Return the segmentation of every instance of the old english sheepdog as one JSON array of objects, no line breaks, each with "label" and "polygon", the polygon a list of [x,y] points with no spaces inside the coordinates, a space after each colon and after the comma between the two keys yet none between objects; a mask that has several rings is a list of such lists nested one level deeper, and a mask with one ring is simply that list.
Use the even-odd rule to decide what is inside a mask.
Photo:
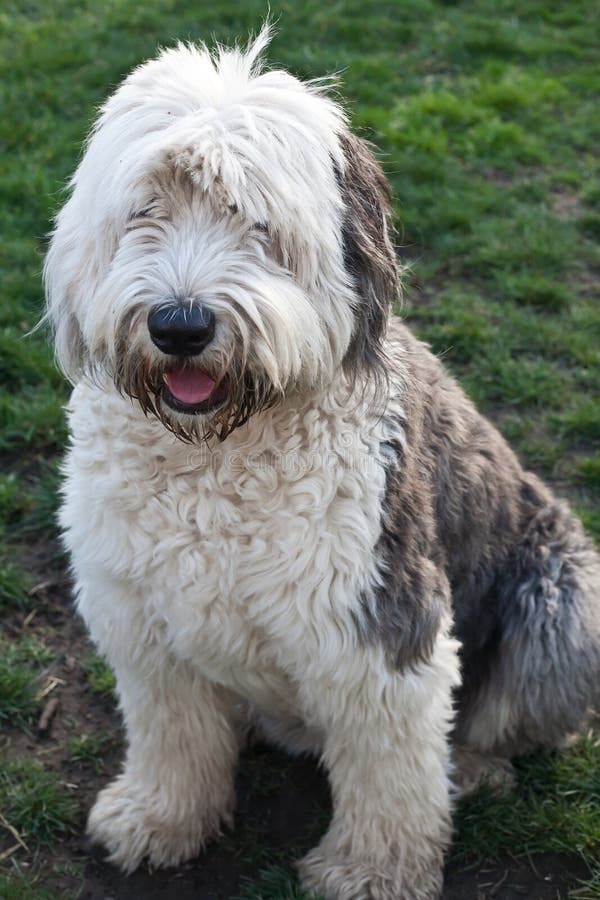
[{"label": "old english sheepdog", "polygon": [[259,63],[269,33],[265,30],[244,50],[181,45],[136,68],[103,106],[57,219],[45,268],[49,317],[55,329],[57,360],[73,384],[62,523],[76,578],[78,607],[98,647],[115,671],[128,744],[123,772],[100,794],[89,816],[89,832],[127,873],[147,857],[153,865],[174,865],[193,856],[233,818],[235,760],[250,728],[294,752],[316,753],[330,775],[333,820],[321,843],[298,864],[304,887],[334,900],[432,900],[441,892],[443,854],[450,838],[451,780],[473,778],[529,748],[555,746],[580,728],[598,699],[600,679],[600,559],[570,509],[521,466],[498,433],[477,411],[436,359],[389,311],[398,297],[398,268],[389,228],[390,194],[382,169],[321,82],[305,82]]}]

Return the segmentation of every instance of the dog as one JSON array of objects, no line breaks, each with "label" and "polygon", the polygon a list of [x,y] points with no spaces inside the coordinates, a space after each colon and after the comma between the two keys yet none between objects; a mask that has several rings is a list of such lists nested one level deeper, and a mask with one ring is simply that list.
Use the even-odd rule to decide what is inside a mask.
[{"label": "dog", "polygon": [[245,49],[179,45],[135,69],[103,106],[56,222],[45,265],[45,282],[58,362],[74,386],[68,410],[71,438],[66,460],[61,522],[75,577],[77,604],[95,643],[113,667],[128,738],[123,772],[99,794],[88,820],[89,833],[127,874],[146,858],[155,866],[178,864],[195,855],[232,820],[236,759],[250,728],[295,753],[316,753],[329,773],[333,802],[332,822],[321,843],[298,864],[303,887],[331,900],[428,900],[440,896],[444,852],[450,840],[453,781],[474,782],[508,768],[510,757],[535,748],[555,747],[581,728],[598,701],[600,666],[600,559],[570,509],[520,464],[497,431],[478,412],[434,356],[390,311],[399,296],[399,271],[390,225],[390,189],[370,146],[350,131],[346,114],[321,82],[304,82],[260,62],[270,36],[266,27]]}]

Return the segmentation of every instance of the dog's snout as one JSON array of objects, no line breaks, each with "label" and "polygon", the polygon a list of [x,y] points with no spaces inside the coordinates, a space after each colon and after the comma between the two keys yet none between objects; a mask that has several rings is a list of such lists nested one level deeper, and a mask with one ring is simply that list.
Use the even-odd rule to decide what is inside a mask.
[{"label": "dog's snout", "polygon": [[200,354],[213,339],[215,330],[215,317],[213,312],[203,304],[174,302],[170,304],[162,304],[149,312],[148,319],[148,328],[153,343],[165,354],[180,356],[192,356]]}]

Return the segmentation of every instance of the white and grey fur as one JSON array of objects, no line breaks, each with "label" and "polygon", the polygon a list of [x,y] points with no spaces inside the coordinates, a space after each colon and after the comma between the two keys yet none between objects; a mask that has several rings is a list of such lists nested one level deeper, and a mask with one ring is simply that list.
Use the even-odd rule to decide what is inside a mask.
[{"label": "white and grey fur", "polygon": [[[249,718],[291,752],[316,752],[329,772],[335,809],[328,833],[298,866],[304,886],[334,900],[432,900],[441,892],[443,855],[450,839],[451,740],[458,743],[460,760],[503,759],[535,747],[553,747],[582,726],[589,708],[598,702],[600,666],[600,559],[572,513],[534,475],[525,472],[497,432],[477,411],[429,351],[389,311],[398,294],[397,264],[388,228],[389,190],[377,161],[322,86],[263,68],[258,58],[269,37],[266,30],[244,51],[179,45],[136,69],[103,106],[56,224],[45,268],[49,318],[55,327],[57,360],[75,385],[69,408],[70,433],[61,520],[76,579],[78,609],[115,672],[129,742],[123,772],[98,796],[88,829],[127,873],[146,857],[155,865],[174,865],[194,855],[233,818],[235,764]],[[175,413],[161,398],[162,380],[168,361],[148,338],[147,312],[174,297],[211,307],[216,319],[215,337],[199,358],[189,360],[226,386],[227,400],[210,414]]]}]

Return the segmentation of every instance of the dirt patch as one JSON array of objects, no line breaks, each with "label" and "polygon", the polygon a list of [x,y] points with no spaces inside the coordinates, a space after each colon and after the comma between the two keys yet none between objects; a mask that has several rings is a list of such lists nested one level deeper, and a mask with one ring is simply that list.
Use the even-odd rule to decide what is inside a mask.
[{"label": "dirt patch", "polygon": [[[251,868],[233,864],[229,855],[221,853],[216,848],[206,852],[202,858],[178,869],[154,873],[138,872],[126,879],[98,860],[88,863],[85,872],[85,888],[80,896],[86,900],[232,900],[239,896],[241,878],[252,876]],[[466,871],[452,866],[448,866],[442,900],[564,900],[579,879],[590,875],[580,860],[565,855],[545,854],[526,860],[506,859],[493,866],[487,865]]]},{"label": "dirt patch", "polygon": [[521,859],[511,858],[502,859],[493,865],[485,864],[470,870],[451,864],[447,868],[443,900],[559,900],[568,896],[579,880],[590,877],[589,871],[581,859],[567,854],[556,854],[546,853]]},{"label": "dirt patch", "polygon": [[564,190],[555,190],[551,195],[551,208],[558,218],[564,220],[568,220],[576,218],[580,215],[582,208],[580,199],[577,194]]},{"label": "dirt patch", "polygon": [[504,189],[512,187],[516,183],[516,178],[513,173],[500,168],[492,167],[484,167],[481,171],[481,176],[487,181],[499,188]]},{"label": "dirt patch", "polygon": [[229,900],[238,896],[245,880],[254,881],[259,871],[276,862],[286,864],[304,854],[315,844],[326,827],[328,803],[328,789],[325,777],[311,761],[299,760],[291,761],[277,753],[257,748],[242,759],[237,784],[237,800],[236,827],[196,859],[176,869],[149,872],[145,867],[125,879],[112,867],[103,862],[101,853],[94,849],[85,869],[85,886],[82,896],[88,900],[202,900]]}]

